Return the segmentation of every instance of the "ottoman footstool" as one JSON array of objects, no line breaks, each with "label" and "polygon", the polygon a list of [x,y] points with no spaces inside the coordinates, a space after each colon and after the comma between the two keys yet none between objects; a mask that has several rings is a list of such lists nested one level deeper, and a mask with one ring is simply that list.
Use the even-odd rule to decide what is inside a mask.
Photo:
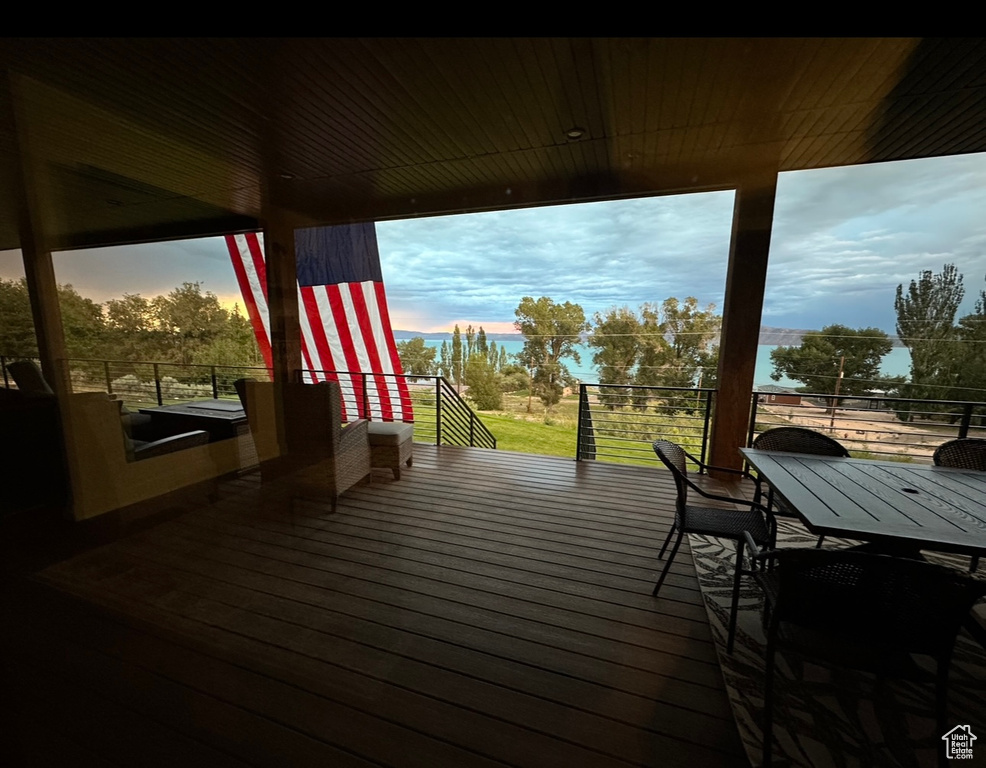
[{"label": "ottoman footstool", "polygon": [[371,421],[368,425],[368,433],[372,467],[380,467],[391,468],[396,480],[400,479],[400,465],[405,464],[410,467],[413,460],[413,425],[401,422],[379,422]]}]

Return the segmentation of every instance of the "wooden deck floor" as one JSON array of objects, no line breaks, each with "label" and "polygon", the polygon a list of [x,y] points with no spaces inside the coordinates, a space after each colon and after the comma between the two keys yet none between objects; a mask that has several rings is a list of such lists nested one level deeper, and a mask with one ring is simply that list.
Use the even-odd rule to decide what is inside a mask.
[{"label": "wooden deck floor", "polygon": [[747,764],[732,720],[690,556],[683,548],[660,599],[651,598],[658,549],[672,519],[673,485],[664,471],[483,450],[418,445],[413,466],[396,483],[385,470],[344,496],[335,515],[320,503],[299,502],[289,515],[259,504],[259,479],[249,475],[225,484],[219,499],[25,577],[6,577],[3,593],[3,693],[6,717],[0,763],[13,765],[516,766],[737,766]]}]

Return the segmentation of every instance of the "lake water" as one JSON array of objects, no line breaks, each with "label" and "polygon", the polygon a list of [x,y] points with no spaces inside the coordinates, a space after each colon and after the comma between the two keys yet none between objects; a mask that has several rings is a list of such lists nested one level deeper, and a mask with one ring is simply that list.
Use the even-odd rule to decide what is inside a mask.
[{"label": "lake water", "polygon": [[[756,386],[771,385],[790,387],[802,386],[799,382],[784,378],[775,382],[770,377],[773,367],[770,360],[770,352],[777,347],[773,345],[759,345],[754,380]],[[566,365],[573,376],[585,382],[594,383],[598,381],[598,373],[592,362],[593,348],[586,345],[578,345],[577,349],[581,358],[581,364],[576,364],[570,360],[566,360]],[[893,376],[909,376],[910,352],[906,347],[895,347],[883,359],[881,369],[882,374]],[[523,351],[523,341],[496,341],[497,347],[504,347],[510,356]],[[440,348],[442,340],[425,340],[426,346]]]}]

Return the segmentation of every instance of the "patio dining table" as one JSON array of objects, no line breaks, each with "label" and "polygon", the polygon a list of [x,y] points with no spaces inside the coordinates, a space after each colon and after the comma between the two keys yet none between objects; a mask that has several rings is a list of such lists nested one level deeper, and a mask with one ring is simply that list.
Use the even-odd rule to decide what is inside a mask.
[{"label": "patio dining table", "polygon": [[882,461],[776,452],[742,448],[740,452],[761,477],[814,534],[871,542],[888,550],[926,550],[986,556],[986,473],[903,462]]}]

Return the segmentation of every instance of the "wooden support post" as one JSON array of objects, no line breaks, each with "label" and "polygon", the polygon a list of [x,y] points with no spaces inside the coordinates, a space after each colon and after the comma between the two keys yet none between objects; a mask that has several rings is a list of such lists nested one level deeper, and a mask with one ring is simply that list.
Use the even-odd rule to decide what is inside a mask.
[{"label": "wooden support post", "polygon": [[743,463],[738,449],[745,444],[749,422],[774,206],[777,175],[775,170],[747,175],[736,191],[723,314],[718,373],[718,393],[712,429],[710,464],[739,470]]},{"label": "wooden support post", "polygon": [[265,212],[264,229],[264,239],[267,277],[273,374],[274,381],[281,383],[292,381],[296,371],[301,367],[301,333],[298,296],[294,234],[295,224],[292,217],[280,209],[268,206]]},{"label": "wooden support post", "polygon": [[44,376],[58,397],[62,400],[70,391],[67,366],[63,363],[67,356],[58,295],[57,283],[54,272],[46,223],[51,219],[50,212],[45,206],[52,205],[51,195],[44,195],[43,190],[47,169],[43,159],[32,142],[31,117],[25,107],[24,86],[19,76],[11,76],[10,83],[14,103],[17,176],[19,238],[41,366]]}]

